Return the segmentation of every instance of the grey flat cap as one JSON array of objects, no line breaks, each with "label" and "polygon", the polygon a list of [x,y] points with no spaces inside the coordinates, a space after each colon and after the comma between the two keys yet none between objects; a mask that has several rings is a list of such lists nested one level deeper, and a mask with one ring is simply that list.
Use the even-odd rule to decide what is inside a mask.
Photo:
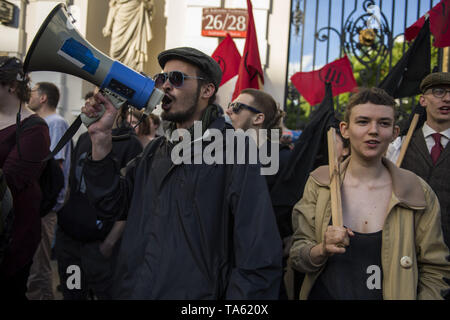
[{"label": "grey flat cap", "polygon": [[163,69],[167,61],[175,59],[185,61],[198,67],[208,76],[217,89],[221,83],[222,73],[221,69],[219,65],[214,59],[202,52],[194,48],[188,47],[181,47],[177,48],[171,49],[161,52],[158,56],[158,62]]},{"label": "grey flat cap", "polygon": [[423,92],[432,87],[439,85],[449,85],[450,87],[450,73],[448,72],[435,72],[437,73],[432,73],[425,77],[421,83],[420,86],[420,90]]}]

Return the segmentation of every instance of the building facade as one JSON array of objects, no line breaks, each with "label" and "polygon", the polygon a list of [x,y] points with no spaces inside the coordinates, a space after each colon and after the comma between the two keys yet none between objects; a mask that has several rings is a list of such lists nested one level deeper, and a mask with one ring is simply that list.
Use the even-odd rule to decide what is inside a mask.
[{"label": "building facade", "polygon": [[[58,3],[65,2],[75,20],[75,26],[88,42],[105,54],[109,54],[110,38],[103,35],[102,30],[105,26],[109,8],[109,0],[81,0],[63,1],[41,0],[8,0],[7,2],[14,5],[14,20],[7,24],[0,24],[0,54],[14,55],[24,60],[28,49],[38,30],[49,13]],[[158,53],[166,49],[182,46],[191,46],[211,55],[221,40],[216,37],[206,37],[201,35],[203,8],[247,8],[246,0],[154,0],[154,8],[151,21],[152,38],[147,45],[148,60],[145,64],[144,71],[149,77],[161,71],[156,58]],[[252,0],[259,49],[265,77],[264,90],[273,95],[276,101],[282,106],[284,101],[288,58],[289,28],[291,0]],[[83,96],[93,88],[92,84],[73,76],[61,73],[40,71],[31,73],[32,82],[47,81],[53,82],[61,89],[61,99],[58,107],[61,114],[70,122],[78,115],[84,102]],[[230,100],[237,77],[234,77],[219,89],[218,101],[224,108]],[[235,42],[242,55],[245,42],[244,38],[235,38]]]}]

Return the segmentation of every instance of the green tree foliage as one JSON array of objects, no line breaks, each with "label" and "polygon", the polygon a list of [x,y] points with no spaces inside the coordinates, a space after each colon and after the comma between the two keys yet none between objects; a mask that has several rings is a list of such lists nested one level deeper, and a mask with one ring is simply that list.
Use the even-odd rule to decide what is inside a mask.
[{"label": "green tree foliage", "polygon": [[306,101],[303,97],[301,97],[297,90],[294,86],[290,80],[288,86],[288,96],[286,106],[286,115],[283,120],[286,127],[294,130],[301,129],[305,126],[308,121],[311,110],[311,107]]}]

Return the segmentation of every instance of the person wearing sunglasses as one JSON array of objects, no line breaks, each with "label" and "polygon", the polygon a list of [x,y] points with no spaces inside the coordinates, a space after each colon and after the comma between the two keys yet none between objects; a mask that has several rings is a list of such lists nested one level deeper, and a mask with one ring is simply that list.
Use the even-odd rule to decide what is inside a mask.
[{"label": "person wearing sunglasses", "polygon": [[[264,91],[250,88],[241,91],[239,95],[233,102],[229,103],[226,113],[231,120],[232,124],[235,129],[241,129],[248,132],[257,141],[257,145],[260,147],[267,143],[271,143],[273,147],[267,147],[268,153],[272,150],[278,151],[279,164],[278,171],[274,174],[265,176],[268,186],[277,222],[278,229],[283,242],[283,269],[285,266],[289,251],[288,246],[289,241],[292,234],[291,219],[291,214],[292,208],[278,205],[279,202],[275,195],[271,193],[272,189],[284,168],[288,163],[291,151],[288,146],[277,141],[271,141],[271,130],[277,130],[280,137],[281,135],[281,122],[284,112],[278,108],[276,103],[272,96]],[[280,299],[288,299],[283,285],[280,289]],[[261,129],[267,129],[267,138],[260,134]]]},{"label": "person wearing sunglasses", "polygon": [[[158,55],[158,62],[163,70],[153,78],[157,87],[164,92],[161,117],[169,123],[166,135],[153,139],[146,147],[141,155],[137,157],[122,171],[126,174],[121,177],[110,146],[111,140],[110,128],[116,111],[109,101],[100,94],[96,95],[97,102],[105,105],[106,111],[100,120],[92,124],[88,130],[92,140],[92,154],[88,156],[84,170],[87,192],[94,205],[101,211],[104,218],[126,217],[127,221],[118,255],[113,290],[113,299],[277,299],[282,273],[281,266],[282,248],[266,182],[260,174],[260,164],[229,164],[223,151],[223,161],[210,164],[190,162],[175,164],[171,154],[180,144],[197,145],[204,151],[211,145],[211,139],[205,139],[208,130],[214,129],[224,135],[233,128],[226,123],[218,105],[214,104],[215,96],[221,81],[222,72],[218,63],[209,56],[194,48],[183,47],[166,50]],[[201,136],[190,140],[183,135],[183,141],[177,141],[171,133],[180,128],[191,133],[199,126],[195,121],[200,121]],[[101,108],[97,105],[86,104],[82,111],[87,115],[94,114]],[[219,145],[225,148],[227,142],[224,138]],[[234,155],[248,151],[248,144],[245,150],[238,150]]]},{"label": "person wearing sunglasses", "polygon": [[39,180],[45,164],[42,160],[47,156],[50,148],[49,130],[46,122],[25,105],[30,96],[29,77],[23,73],[23,64],[18,58],[5,56],[0,56],[0,167],[13,198],[13,212],[12,229],[10,235],[5,238],[4,229],[0,230],[0,299],[26,300],[27,281],[34,254],[41,240],[41,230],[40,205],[42,197]]},{"label": "person wearing sunglasses", "polygon": [[[450,72],[438,72],[430,74],[424,78],[420,85],[422,94],[419,101],[420,105],[425,108],[426,116],[426,120],[422,127],[417,128],[413,134],[407,150],[401,165],[401,167],[414,172],[428,183],[436,194],[439,200],[441,209],[441,219],[444,238],[446,245],[450,247],[450,182],[450,148],[449,144],[450,134]],[[391,144],[387,153],[387,157],[392,161],[396,161],[400,152],[404,137],[399,137]]]}]

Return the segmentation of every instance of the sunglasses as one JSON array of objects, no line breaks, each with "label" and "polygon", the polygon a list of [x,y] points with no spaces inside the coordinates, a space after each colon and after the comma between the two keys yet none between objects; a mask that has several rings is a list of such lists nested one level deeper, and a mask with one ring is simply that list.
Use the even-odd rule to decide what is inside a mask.
[{"label": "sunglasses", "polygon": [[438,98],[442,98],[448,93],[450,93],[450,89],[438,88],[432,88],[431,91],[434,97]]},{"label": "sunglasses", "polygon": [[155,82],[155,87],[159,88],[168,80],[173,87],[178,88],[182,86],[183,86],[185,78],[186,79],[192,79],[205,80],[204,78],[192,76],[189,76],[180,71],[171,71],[173,72],[165,73],[167,72],[157,74],[152,78]]},{"label": "sunglasses", "polygon": [[230,109],[230,107],[233,112],[233,113],[238,114],[242,109],[246,109],[252,112],[257,113],[262,113],[262,112],[253,107],[247,105],[239,102],[232,102],[228,104],[228,109]]}]

